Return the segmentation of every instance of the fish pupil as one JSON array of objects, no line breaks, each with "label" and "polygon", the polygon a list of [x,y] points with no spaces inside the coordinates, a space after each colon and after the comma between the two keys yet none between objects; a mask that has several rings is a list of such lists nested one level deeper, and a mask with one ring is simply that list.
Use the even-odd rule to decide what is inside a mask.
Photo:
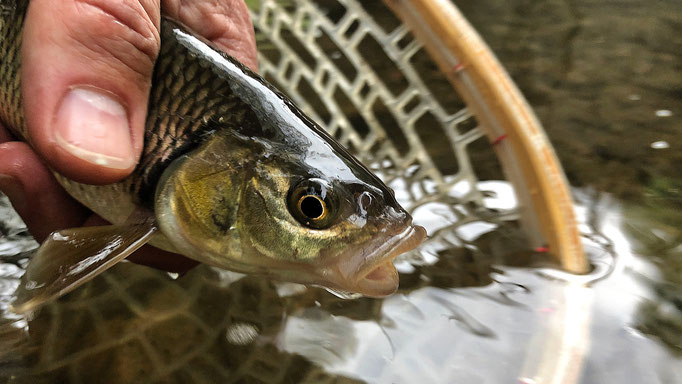
[{"label": "fish pupil", "polygon": [[303,214],[307,217],[311,219],[317,219],[323,216],[325,208],[321,199],[312,195],[309,195],[302,198],[300,202],[300,209]]}]

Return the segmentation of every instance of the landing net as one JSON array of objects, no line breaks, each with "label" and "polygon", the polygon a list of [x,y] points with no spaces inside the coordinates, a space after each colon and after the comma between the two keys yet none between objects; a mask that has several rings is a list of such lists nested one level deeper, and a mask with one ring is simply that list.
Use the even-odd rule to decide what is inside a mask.
[{"label": "landing net", "polygon": [[[448,224],[431,233],[431,242],[471,222],[499,223],[519,220],[525,228],[529,247],[552,253],[567,271],[582,273],[587,270],[572,209],[572,202],[561,167],[537,120],[518,90],[484,43],[450,2],[443,0],[386,0],[386,4],[376,1],[335,0],[262,0],[251,5],[253,22],[256,28],[261,74],[289,96],[341,143],[357,155],[395,189],[400,202],[412,213],[433,202],[446,203]],[[509,206],[500,203],[482,180],[506,180],[512,185],[517,201]]]}]

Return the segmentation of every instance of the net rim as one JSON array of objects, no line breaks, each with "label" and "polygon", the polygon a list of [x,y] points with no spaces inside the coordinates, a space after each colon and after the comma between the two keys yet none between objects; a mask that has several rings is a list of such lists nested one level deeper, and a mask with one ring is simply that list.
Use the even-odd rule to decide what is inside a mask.
[{"label": "net rim", "polygon": [[451,1],[443,0],[382,0],[415,34],[472,111],[496,151],[506,175],[513,185],[521,205],[520,215],[523,225],[537,249],[551,252],[568,272],[582,274],[589,272],[589,263],[584,253],[573,207],[573,201],[565,175],[553,148],[536,116],[514,82],[482,39]]}]

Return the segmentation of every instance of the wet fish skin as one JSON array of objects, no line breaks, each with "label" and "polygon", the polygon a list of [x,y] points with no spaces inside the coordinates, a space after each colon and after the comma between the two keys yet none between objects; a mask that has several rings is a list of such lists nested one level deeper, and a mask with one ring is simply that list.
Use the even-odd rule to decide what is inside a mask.
[{"label": "wet fish skin", "polygon": [[[163,17],[161,23],[161,48],[154,70],[144,139],[145,145],[138,165],[130,176],[118,183],[102,186],[80,184],[54,173],[68,193],[96,213],[120,227],[146,212],[153,216],[159,231],[152,237],[151,244],[211,265],[242,272],[265,274],[281,280],[313,284],[375,296],[390,294],[397,288],[397,273],[391,262],[394,257],[415,247],[426,236],[423,228],[412,225],[410,216],[396,201],[390,189],[283,95],[247,68],[176,21]],[[20,33],[27,1],[3,2],[12,5],[2,16],[0,31],[0,118],[18,136],[26,139],[20,92]],[[143,225],[146,235],[156,230]],[[74,231],[69,236],[79,236],[86,231]]]}]

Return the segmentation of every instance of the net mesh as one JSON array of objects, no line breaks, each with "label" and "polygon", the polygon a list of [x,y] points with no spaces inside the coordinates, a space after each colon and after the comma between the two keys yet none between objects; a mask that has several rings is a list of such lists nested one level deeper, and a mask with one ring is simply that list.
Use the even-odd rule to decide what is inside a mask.
[{"label": "net mesh", "polygon": [[446,202],[450,211],[447,216],[456,218],[445,230],[476,220],[495,221],[514,219],[518,216],[514,208],[502,209],[487,207],[486,198],[492,193],[481,188],[480,178],[501,178],[502,174],[491,147],[473,115],[412,34],[381,2],[360,2],[353,0],[309,0],[299,1],[263,0],[251,9],[259,49],[260,71],[265,78],[290,96],[298,105],[341,143],[357,155],[394,189],[400,202],[411,212],[430,202]]}]

